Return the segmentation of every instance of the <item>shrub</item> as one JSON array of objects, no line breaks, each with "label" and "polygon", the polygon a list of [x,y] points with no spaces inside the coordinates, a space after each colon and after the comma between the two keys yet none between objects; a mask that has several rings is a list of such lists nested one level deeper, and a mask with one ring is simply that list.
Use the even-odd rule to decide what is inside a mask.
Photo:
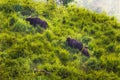
[{"label": "shrub", "polygon": [[69,60],[70,56],[68,52],[66,50],[62,49],[59,49],[55,51],[55,52],[63,64],[66,64]]},{"label": "shrub", "polygon": [[12,29],[12,31],[19,32],[32,33],[34,33],[34,28],[25,22],[25,21],[21,19],[17,21],[14,25]]},{"label": "shrub", "polygon": [[118,72],[117,68],[120,63],[119,59],[118,61],[119,57],[115,57],[118,55],[112,54],[108,55],[106,58],[106,56],[102,56],[101,59],[101,64],[102,68],[106,69],[107,72],[116,72],[114,73]]},{"label": "shrub", "polygon": [[82,38],[82,42],[86,44],[87,46],[88,44],[91,40],[92,39],[88,36],[83,36]]},{"label": "shrub", "polygon": [[91,69],[94,70],[100,70],[101,68],[100,63],[101,65],[100,61],[95,58],[91,58],[86,62],[86,66]]},{"label": "shrub", "polygon": [[54,38],[54,34],[49,30],[46,30],[45,33],[44,33],[47,39],[47,40],[51,42]]},{"label": "shrub", "polygon": [[95,49],[93,55],[97,57],[95,58],[100,58],[105,52],[106,51],[102,48],[98,48],[100,49]]},{"label": "shrub", "polygon": [[12,47],[13,44],[17,42],[17,40],[14,35],[13,37],[11,34],[3,33],[0,35],[0,50],[3,51],[11,47]]},{"label": "shrub", "polygon": [[116,39],[119,43],[120,41],[120,37],[119,33],[116,37]]},{"label": "shrub", "polygon": [[107,51],[110,52],[114,52],[115,50],[115,44],[112,43],[107,46]]}]

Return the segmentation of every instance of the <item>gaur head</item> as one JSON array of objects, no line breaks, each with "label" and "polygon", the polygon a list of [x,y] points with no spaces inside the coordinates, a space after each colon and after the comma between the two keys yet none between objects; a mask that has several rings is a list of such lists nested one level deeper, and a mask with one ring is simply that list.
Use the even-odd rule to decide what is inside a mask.
[{"label": "gaur head", "polygon": [[36,26],[35,19],[33,18],[26,18],[26,22],[27,20],[31,25]]},{"label": "gaur head", "polygon": [[31,18],[26,18],[26,21],[31,21]]},{"label": "gaur head", "polygon": [[68,36],[67,41],[70,41],[71,38],[69,37]]},{"label": "gaur head", "polygon": [[82,55],[83,54],[88,57],[90,57],[88,50],[88,47],[84,47],[82,51]]}]

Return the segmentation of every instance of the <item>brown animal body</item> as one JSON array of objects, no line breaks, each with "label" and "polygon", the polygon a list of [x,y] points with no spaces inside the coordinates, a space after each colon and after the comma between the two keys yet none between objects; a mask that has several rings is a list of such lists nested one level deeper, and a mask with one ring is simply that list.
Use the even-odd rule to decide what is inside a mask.
[{"label": "brown animal body", "polygon": [[26,18],[26,21],[29,21],[31,25],[36,26],[38,25],[45,29],[46,29],[48,25],[46,21],[42,20],[39,18]]},{"label": "brown animal body", "polygon": [[82,42],[80,42],[74,39],[72,39],[68,37],[66,41],[68,45],[69,46],[73,48],[79,49],[82,53],[83,54],[88,57],[90,56],[87,48],[85,46],[84,48]]},{"label": "brown animal body", "polygon": [[80,49],[78,50],[82,50],[83,46],[83,44],[82,43],[75,40],[76,39],[67,38],[67,42],[70,47]]}]

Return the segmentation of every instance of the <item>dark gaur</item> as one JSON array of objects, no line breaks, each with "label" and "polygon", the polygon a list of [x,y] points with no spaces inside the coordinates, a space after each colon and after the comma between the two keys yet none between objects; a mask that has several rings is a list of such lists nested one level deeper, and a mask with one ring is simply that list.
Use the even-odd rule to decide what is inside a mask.
[{"label": "dark gaur", "polygon": [[84,48],[82,42],[80,42],[74,39],[71,39],[69,36],[66,41],[68,45],[69,46],[73,48],[79,49],[82,53],[83,54],[88,57],[90,56],[87,48],[85,46]]},{"label": "dark gaur", "polygon": [[31,25],[36,26],[38,25],[45,29],[46,29],[48,25],[46,21],[42,20],[39,18],[26,18],[26,21],[29,21]]}]

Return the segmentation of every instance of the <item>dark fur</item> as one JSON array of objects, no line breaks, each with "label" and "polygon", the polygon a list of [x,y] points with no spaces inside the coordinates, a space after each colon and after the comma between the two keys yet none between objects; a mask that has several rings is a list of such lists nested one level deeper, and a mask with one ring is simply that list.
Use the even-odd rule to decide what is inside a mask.
[{"label": "dark fur", "polygon": [[45,29],[46,29],[48,25],[47,22],[38,18],[26,18],[26,21],[29,21],[31,25],[36,26],[38,25]]},{"label": "dark fur", "polygon": [[83,44],[82,43],[75,40],[76,39],[67,38],[67,42],[69,46],[77,49],[82,50],[83,46]]},{"label": "dark fur", "polygon": [[90,57],[89,53],[87,48],[85,48],[82,50],[82,54],[83,54],[88,57]]},{"label": "dark fur", "polygon": [[89,57],[89,53],[87,48],[83,48],[83,46],[82,42],[80,42],[74,39],[72,39],[68,37],[66,41],[68,43],[68,47],[69,46],[73,48],[80,49],[78,50],[82,51],[82,55],[83,54],[88,57]]}]

